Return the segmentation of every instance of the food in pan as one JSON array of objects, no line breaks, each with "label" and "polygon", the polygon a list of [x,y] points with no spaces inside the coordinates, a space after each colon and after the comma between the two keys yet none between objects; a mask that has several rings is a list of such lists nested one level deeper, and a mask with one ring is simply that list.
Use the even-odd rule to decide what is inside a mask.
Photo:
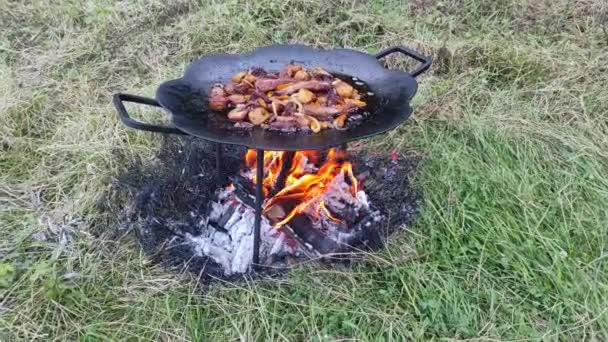
[{"label": "food in pan", "polygon": [[224,113],[230,121],[234,122],[234,126],[243,128],[258,126],[269,129],[291,132],[296,131],[310,131],[317,133],[325,129],[345,129],[348,122],[362,119],[361,111],[367,104],[358,90],[347,82],[318,67],[308,70],[299,65],[288,64],[279,73],[269,72],[260,68],[255,68],[235,74],[228,84],[217,84],[212,87],[209,96],[209,106],[212,110]]}]

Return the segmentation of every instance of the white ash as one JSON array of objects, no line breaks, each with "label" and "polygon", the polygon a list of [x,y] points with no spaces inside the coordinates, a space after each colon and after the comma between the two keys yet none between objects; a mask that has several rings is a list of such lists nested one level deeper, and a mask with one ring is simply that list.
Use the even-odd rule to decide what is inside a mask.
[{"label": "white ash", "polygon": [[[207,256],[222,266],[226,276],[245,273],[251,269],[253,252],[253,229],[255,218],[255,210],[240,200],[236,194],[232,185],[221,190],[218,195],[218,200],[212,203],[209,216],[199,222],[200,235],[186,234],[187,243],[191,245],[198,256]],[[311,218],[312,228],[321,231],[325,237],[334,241],[339,245],[349,245],[360,238],[362,229],[381,222],[383,218],[378,212],[372,212],[368,198],[364,191],[351,192],[352,185],[351,180],[346,178],[345,173],[340,173],[327,186],[326,190],[319,199],[304,209],[304,213]],[[281,229],[273,228],[267,217],[262,216],[260,231],[260,246],[259,255],[261,264],[271,263],[276,257],[308,255],[308,251],[316,254],[313,246],[294,235],[293,231],[288,224]],[[350,216],[339,222],[335,222],[326,213],[321,214],[321,200],[329,212]],[[301,161],[300,167],[310,173],[316,173],[316,167],[304,157]],[[242,176],[251,180],[255,170],[242,171]],[[365,217],[365,222],[354,222],[361,217]]]},{"label": "white ash", "polygon": [[332,181],[329,185],[327,191],[323,194],[321,199],[325,202],[325,204],[336,212],[342,212],[347,205],[354,206],[356,212],[367,209],[369,209],[369,205],[366,194],[362,191],[358,191],[354,197],[350,190],[351,185],[347,183],[344,177],[344,173],[339,173]]},{"label": "white ash", "polygon": [[[253,230],[255,218],[255,213],[254,209],[240,201],[234,194],[231,187],[221,190],[217,202],[213,202],[211,212],[208,219],[200,221],[201,234],[196,236],[186,233],[186,240],[194,249],[197,256],[208,256],[223,267],[226,276],[244,273],[251,269],[253,252]],[[280,256],[289,255],[298,256],[302,253],[301,249],[297,244],[289,243],[285,233],[271,226],[266,218],[262,217],[260,229],[260,248],[259,253],[260,263],[265,264],[270,256]],[[224,214],[229,212],[233,209],[233,213],[222,227],[214,227],[213,222],[219,222]]]}]

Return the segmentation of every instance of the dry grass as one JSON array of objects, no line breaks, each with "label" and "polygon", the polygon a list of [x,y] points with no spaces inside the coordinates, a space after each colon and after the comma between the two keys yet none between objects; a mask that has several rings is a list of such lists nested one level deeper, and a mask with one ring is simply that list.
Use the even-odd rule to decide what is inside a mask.
[{"label": "dry grass", "polygon": [[[230,339],[335,340],[339,339],[390,340],[443,338],[581,340],[608,339],[607,210],[608,193],[607,168],[608,59],[607,4],[599,0],[555,1],[331,1],[309,0],[271,1],[58,1],[3,1],[0,16],[4,35],[0,35],[0,292],[0,340],[173,340]],[[109,97],[118,90],[151,96],[160,81],[177,76],[193,57],[218,51],[235,52],[274,42],[300,42],[323,47],[345,46],[372,52],[393,44],[410,45],[435,56],[437,61],[431,73],[421,77],[415,117],[409,124],[374,141],[372,148],[414,150],[426,156],[417,181],[425,193],[424,213],[414,227],[408,227],[388,249],[373,256],[369,264],[351,269],[329,270],[302,267],[283,280],[217,285],[203,293],[189,277],[154,268],[128,234],[117,232],[115,212],[104,201],[110,180],[135,160],[150,163],[159,144],[156,136],[129,131],[117,122]],[[161,120],[160,113],[133,108],[134,113],[148,120]],[[391,67],[405,67],[403,61],[389,61]]]}]

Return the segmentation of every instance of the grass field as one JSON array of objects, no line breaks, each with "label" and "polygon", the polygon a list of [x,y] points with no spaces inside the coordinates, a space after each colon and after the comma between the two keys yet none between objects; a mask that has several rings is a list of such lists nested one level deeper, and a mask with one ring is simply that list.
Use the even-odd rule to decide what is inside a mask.
[{"label": "grass field", "polygon": [[[337,1],[333,0],[221,1],[0,0],[0,261],[0,340],[271,340],[426,340],[435,338],[495,340],[608,340],[608,19],[608,3],[602,0],[487,0]],[[414,118],[400,129],[373,140],[371,149],[406,151],[424,156],[415,181],[425,195],[421,217],[365,265],[340,270],[299,268],[283,279],[216,285],[202,292],[189,274],[178,275],[150,264],[131,235],[116,233],[118,202],[109,211],[100,209],[110,181],[136,159],[150,164],[159,145],[158,136],[130,131],[118,123],[109,98],[117,90],[151,96],[161,80],[177,77],[192,58],[212,52],[239,52],[274,42],[299,42],[322,47],[349,47],[371,52],[396,44],[412,46],[436,58],[432,71],[421,77]],[[132,109],[147,120],[161,120],[161,113]],[[401,61],[392,61],[390,67],[404,67]]]}]

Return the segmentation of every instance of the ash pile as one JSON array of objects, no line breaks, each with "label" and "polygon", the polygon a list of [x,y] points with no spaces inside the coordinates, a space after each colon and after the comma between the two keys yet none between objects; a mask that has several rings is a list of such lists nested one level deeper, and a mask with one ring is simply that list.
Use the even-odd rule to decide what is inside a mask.
[{"label": "ash pile", "polygon": [[113,187],[126,197],[127,207],[122,213],[123,227],[135,233],[143,248],[155,261],[172,268],[186,268],[207,280],[214,278],[237,279],[250,274],[282,273],[291,266],[312,260],[328,263],[348,263],[361,258],[367,251],[381,248],[390,236],[412,220],[418,211],[420,196],[409,184],[419,158],[390,154],[368,154],[349,160],[349,152],[336,149],[326,151],[264,152],[264,200],[260,229],[259,264],[253,266],[255,203],[256,151],[235,147],[223,147],[225,183],[217,182],[214,145],[190,137],[165,139],[155,165],[146,167],[136,164],[117,180]]}]

